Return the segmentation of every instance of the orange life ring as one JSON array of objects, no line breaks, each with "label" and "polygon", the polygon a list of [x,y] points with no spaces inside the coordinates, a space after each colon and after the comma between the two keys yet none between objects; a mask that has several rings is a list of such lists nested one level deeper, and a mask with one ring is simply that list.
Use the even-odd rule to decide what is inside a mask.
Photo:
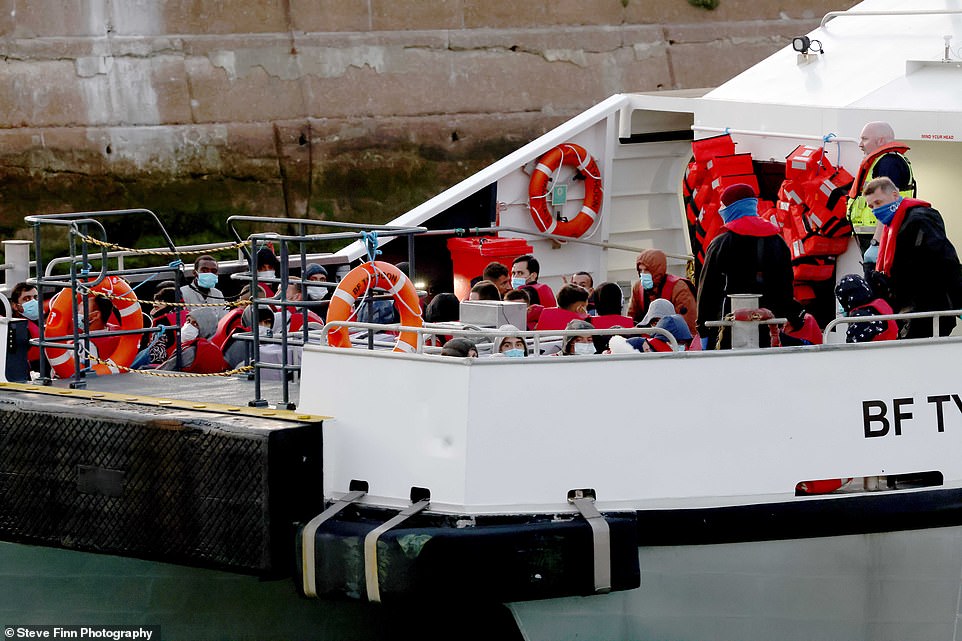
[{"label": "orange life ring", "polygon": [[[421,327],[423,323],[421,313],[419,297],[413,283],[396,266],[380,261],[361,264],[346,275],[340,282],[332,295],[328,310],[327,321],[347,321],[355,316],[354,303],[371,288],[377,288],[385,290],[395,298],[400,315],[401,324],[410,327]],[[416,332],[401,331],[393,351],[414,352],[417,348],[418,336]],[[328,330],[328,345],[338,347],[350,347],[351,343],[348,329],[344,327],[338,327]]]},{"label": "orange life ring", "polygon": [[[122,298],[111,300],[120,318],[122,330],[143,329],[143,318],[141,307],[128,283],[118,276],[108,276],[89,290],[93,292],[101,292]],[[116,348],[109,354],[98,354],[105,363],[95,363],[91,370],[100,376],[122,372],[118,366],[129,367],[138,353],[141,335],[134,333],[120,335]],[[56,294],[50,304],[50,312],[45,322],[45,336],[58,337],[73,335],[74,324],[70,290],[64,289]],[[44,352],[53,369],[60,378],[71,378],[75,374],[73,350],[53,347],[47,347]],[[61,339],[55,339],[59,342],[73,342]]]},{"label": "orange life ring", "polygon": [[[539,231],[576,238],[580,237],[591,228],[600,213],[603,195],[600,172],[594,158],[581,146],[571,143],[565,143],[552,148],[540,158],[532,174],[529,185],[529,210]],[[548,195],[555,172],[562,166],[574,167],[585,182],[585,193],[581,210],[571,221],[565,218],[556,219],[548,207]]]}]

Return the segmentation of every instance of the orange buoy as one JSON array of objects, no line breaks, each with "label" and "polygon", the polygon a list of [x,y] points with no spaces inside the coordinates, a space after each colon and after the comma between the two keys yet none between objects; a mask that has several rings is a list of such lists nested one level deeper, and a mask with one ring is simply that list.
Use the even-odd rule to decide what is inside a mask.
[{"label": "orange buoy", "polygon": [[[600,171],[594,158],[581,146],[571,143],[565,143],[552,148],[540,158],[532,174],[529,185],[529,209],[536,225],[540,231],[575,238],[581,237],[590,229],[600,214],[603,194]],[[572,220],[564,218],[557,219],[548,208],[548,196],[555,173],[562,166],[574,167],[585,182],[585,193],[582,208]]]},{"label": "orange buoy", "polygon": [[[120,318],[122,330],[134,330],[143,328],[143,317],[140,304],[128,283],[118,276],[108,276],[95,285],[89,288],[91,292],[101,292],[112,296],[112,302]],[[119,335],[117,345],[110,354],[97,354],[103,362],[92,365],[92,371],[99,375],[115,374],[122,371],[118,366],[129,367],[138,353],[142,334],[133,333]],[[63,337],[73,335],[74,323],[70,290],[63,289],[51,299],[49,315],[44,323],[45,336]],[[45,354],[55,373],[62,378],[72,377],[75,373],[73,350],[56,347],[45,347]],[[68,344],[73,340],[66,340]]]},{"label": "orange buoy", "polygon": [[[380,261],[361,264],[346,275],[340,282],[332,295],[327,314],[327,321],[347,321],[354,317],[354,303],[372,288],[384,289],[394,298],[399,311],[401,324],[410,327],[421,327],[423,323],[417,291],[410,279],[394,265]],[[393,351],[415,352],[418,344],[418,332],[405,331],[400,333]],[[337,327],[329,330],[328,337],[328,345],[338,347],[351,347],[349,330],[345,327]]]}]

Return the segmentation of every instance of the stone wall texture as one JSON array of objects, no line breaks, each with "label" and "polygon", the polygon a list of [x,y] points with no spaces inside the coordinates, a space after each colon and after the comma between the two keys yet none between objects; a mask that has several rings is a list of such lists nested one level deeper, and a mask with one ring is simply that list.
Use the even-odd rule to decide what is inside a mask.
[{"label": "stone wall texture", "polygon": [[0,0],[0,233],[15,234],[25,214],[145,206],[170,217],[185,235],[214,229],[228,213],[323,217],[377,222],[390,219],[613,93],[716,86],[814,27],[825,12],[850,8],[855,0],[718,0],[713,10],[677,0],[331,0]]}]

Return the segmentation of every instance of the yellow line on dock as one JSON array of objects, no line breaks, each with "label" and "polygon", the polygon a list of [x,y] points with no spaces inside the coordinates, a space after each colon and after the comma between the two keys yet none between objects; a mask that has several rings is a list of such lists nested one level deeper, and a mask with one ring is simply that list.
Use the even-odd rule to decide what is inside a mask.
[{"label": "yellow line on dock", "polygon": [[0,382],[0,390],[7,390],[102,401],[119,402],[188,410],[229,414],[239,414],[288,421],[312,423],[321,422],[332,417],[304,413],[285,409],[253,407],[155,397],[147,395],[133,395],[82,389],[73,389],[22,383]]}]

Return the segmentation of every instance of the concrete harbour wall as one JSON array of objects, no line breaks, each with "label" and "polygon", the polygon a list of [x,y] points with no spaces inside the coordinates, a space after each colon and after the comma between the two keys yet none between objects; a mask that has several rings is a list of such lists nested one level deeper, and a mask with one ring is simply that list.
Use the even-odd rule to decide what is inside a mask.
[{"label": "concrete harbour wall", "polygon": [[681,0],[535,0],[523,4],[506,0],[247,0],[84,0],[75,2],[0,0],[0,143],[0,231],[13,234],[28,213],[143,206],[164,214],[186,233],[213,229],[227,213],[338,217],[377,222],[388,220],[614,92],[715,86],[814,27],[825,12],[853,6],[853,0],[719,0],[712,10]]}]

